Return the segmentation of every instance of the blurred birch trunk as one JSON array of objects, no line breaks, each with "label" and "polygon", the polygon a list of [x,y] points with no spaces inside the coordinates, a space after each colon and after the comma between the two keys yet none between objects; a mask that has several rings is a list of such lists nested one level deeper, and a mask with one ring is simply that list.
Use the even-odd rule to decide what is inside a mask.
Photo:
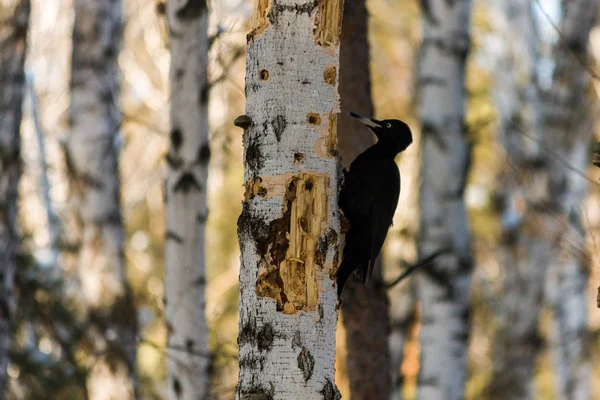
[{"label": "blurred birch trunk", "polygon": [[556,224],[541,212],[548,200],[544,187],[548,174],[548,154],[534,141],[524,136],[521,130],[537,137],[540,133],[540,109],[536,70],[539,57],[535,48],[539,44],[531,0],[505,0],[494,3],[497,29],[503,47],[496,63],[496,90],[495,95],[500,118],[499,140],[504,149],[496,196],[500,207],[502,230],[497,256],[504,275],[503,288],[499,297],[499,326],[494,340],[493,359],[493,379],[488,391],[491,398],[506,399],[529,399],[532,395],[534,369],[540,348],[538,329],[539,316],[543,305],[543,291],[546,272],[552,256],[553,240],[556,230]]},{"label": "blurred birch trunk", "polygon": [[19,236],[17,228],[17,208],[19,180],[21,175],[20,131],[22,115],[22,106],[25,88],[25,79],[24,64],[26,52],[26,40],[29,22],[30,6],[29,0],[11,0],[0,4],[0,14],[2,21],[0,28],[0,212],[1,216],[0,221],[0,399],[4,399],[8,390],[8,380],[7,369],[10,359],[10,353],[16,308],[14,289],[14,280],[17,268],[17,252],[19,244]]},{"label": "blurred birch trunk", "polygon": [[122,35],[121,0],[75,0],[70,102],[69,115],[70,135],[65,146],[66,161],[71,185],[72,206],[79,220],[82,240],[79,252],[79,272],[88,319],[88,334],[94,350],[89,360],[88,392],[90,399],[130,399],[134,397],[136,386],[136,338],[137,318],[130,289],[126,280],[123,245],[124,233],[120,208],[120,183],[118,166],[120,117],[118,69],[117,60]]},{"label": "blurred birch trunk", "polygon": [[208,330],[205,313],[206,274],[205,269],[205,227],[208,214],[206,196],[210,151],[208,139],[208,101],[209,87],[207,74],[208,56],[208,9],[205,0],[189,0],[185,1],[168,1],[167,14],[170,32],[169,40],[171,55],[171,125],[170,148],[167,158],[168,170],[166,184],[165,300],[168,333],[167,362],[169,376],[168,399],[210,399],[209,372]]},{"label": "blurred birch trunk", "polygon": [[563,159],[579,171],[585,170],[589,163],[589,145],[594,135],[594,114],[597,110],[596,94],[592,89],[590,76],[587,70],[590,60],[588,52],[589,34],[596,21],[599,3],[595,0],[562,0],[562,18],[559,28],[562,34],[553,48],[554,69],[551,88],[542,95],[542,121],[547,143],[558,155],[550,160],[549,196],[560,223],[559,236],[554,245],[555,250],[552,264],[550,265],[549,298],[553,313],[551,329],[551,353],[554,364],[560,399],[588,399],[590,395],[590,381],[591,367],[588,344],[588,313],[587,294],[590,264],[583,225],[582,207],[589,184],[586,178],[578,175],[565,167]]},{"label": "blurred birch trunk", "polygon": [[239,345],[240,349],[239,374],[236,399],[340,399],[334,382],[335,336],[337,317],[334,275],[338,262],[339,220],[337,202],[338,178],[337,132],[339,57],[339,41],[343,4],[341,0],[313,2],[254,0],[253,30],[248,35],[248,48],[246,78],[246,115],[236,119],[236,125],[244,128],[245,201],[237,224],[241,251]]},{"label": "blurred birch trunk", "polygon": [[470,47],[469,29],[471,4],[469,0],[430,0],[421,2],[423,30],[423,36],[418,65],[418,92],[422,134],[422,159],[420,196],[421,218],[420,258],[445,247],[452,251],[437,258],[419,277],[422,310],[420,371],[418,397],[427,400],[464,398],[469,327],[469,302],[473,265],[469,230],[464,200],[464,192],[470,164],[470,147],[467,141],[464,117],[465,89],[465,66]]},{"label": "blurred birch trunk", "polygon": [[[391,389],[390,360],[388,342],[389,325],[387,292],[383,281],[380,256],[377,262],[371,281],[364,286],[357,280],[352,277],[348,280],[342,305],[343,321],[346,333],[347,367],[352,399],[389,399]],[[368,32],[368,16],[365,0],[346,0],[344,9],[340,56],[340,91],[342,111],[338,125],[339,139],[338,148],[347,169],[357,155],[374,143],[374,138],[370,131],[348,115],[352,111],[371,117],[374,112],[371,96]]]}]

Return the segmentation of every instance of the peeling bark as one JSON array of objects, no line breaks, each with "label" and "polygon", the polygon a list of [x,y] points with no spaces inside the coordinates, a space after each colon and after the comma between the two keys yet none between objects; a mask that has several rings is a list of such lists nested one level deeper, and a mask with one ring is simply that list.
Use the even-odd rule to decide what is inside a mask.
[{"label": "peeling bark", "polygon": [[14,293],[14,281],[17,268],[16,256],[19,243],[19,236],[17,228],[17,211],[18,189],[21,173],[20,132],[25,84],[24,64],[26,52],[26,39],[29,22],[30,8],[30,0],[16,0],[0,4],[0,14],[5,19],[0,27],[0,216],[0,381],[0,399],[4,399],[8,389],[8,380],[7,369],[10,359],[16,304]]},{"label": "peeling bark", "polygon": [[94,346],[87,385],[90,399],[134,398],[136,390],[136,340],[137,318],[130,289],[126,279],[123,252],[124,233],[120,209],[120,183],[118,165],[118,155],[120,120],[118,69],[117,60],[122,34],[122,5],[120,0],[75,0],[74,5],[75,10],[71,80],[71,101],[69,111],[70,135],[65,146],[65,154],[71,186],[71,205],[80,221],[82,244],[79,254],[79,272],[89,323],[88,334]]},{"label": "peeling bark", "polygon": [[419,258],[446,246],[451,252],[437,258],[423,273],[419,279],[422,308],[421,343],[421,357],[418,395],[420,399],[463,399],[466,379],[466,367],[469,313],[469,300],[473,263],[471,256],[470,235],[464,201],[464,191],[470,164],[470,148],[468,144],[464,124],[465,80],[465,64],[470,46],[469,30],[471,1],[467,0],[446,1],[442,0],[429,0],[428,4],[431,18],[423,17],[423,37],[418,68],[418,85],[422,140],[422,159],[420,197],[421,211],[421,239],[419,249]]},{"label": "peeling bark", "polygon": [[205,312],[206,273],[205,260],[205,227],[208,214],[207,203],[207,184],[210,153],[208,134],[208,80],[207,73],[209,42],[207,31],[208,27],[208,10],[204,0],[188,0],[184,1],[169,1],[167,5],[167,16],[170,32],[171,70],[170,74],[171,86],[171,143],[167,157],[166,202],[165,287],[166,319],[169,327],[167,353],[168,382],[167,386],[168,398],[174,400],[210,398],[210,358],[208,346],[208,329]]},{"label": "peeling bark", "polygon": [[256,0],[252,30],[249,34],[246,78],[247,114],[236,119],[236,125],[244,129],[245,198],[238,224],[242,266],[240,274],[240,327],[238,341],[240,348],[240,373],[235,399],[340,399],[334,383],[335,337],[337,295],[334,288],[339,229],[337,202],[338,179],[337,172],[336,128],[339,105],[336,83],[331,71],[338,70],[338,41],[340,18],[334,11],[342,6],[340,1],[328,2],[268,1]]},{"label": "peeling bark", "polygon": [[[346,361],[351,392],[351,398],[355,400],[380,398],[385,399],[389,398],[391,387],[390,363],[388,344],[389,323],[388,312],[388,300],[381,269],[381,260],[378,259],[371,281],[364,286],[351,276],[346,285],[344,300],[342,305],[343,319],[346,335],[347,357]],[[340,89],[342,112],[339,118],[338,150],[347,169],[355,157],[374,143],[374,137],[364,126],[349,116],[350,110],[371,117],[374,112],[371,97],[367,12],[365,0],[348,0],[345,4],[343,17],[344,27],[342,31],[340,57]],[[326,84],[330,78],[335,80],[336,70],[334,69],[325,75]]]}]

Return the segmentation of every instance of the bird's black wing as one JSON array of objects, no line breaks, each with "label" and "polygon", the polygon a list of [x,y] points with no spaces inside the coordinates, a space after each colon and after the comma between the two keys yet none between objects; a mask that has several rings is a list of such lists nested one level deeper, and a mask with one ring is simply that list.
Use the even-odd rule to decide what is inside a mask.
[{"label": "bird's black wing", "polygon": [[376,186],[375,198],[378,199],[372,204],[372,208],[370,214],[370,231],[371,235],[370,260],[366,276],[362,277],[363,282],[369,281],[376,260],[382,248],[389,229],[392,224],[394,214],[396,210],[399,199],[400,191],[400,176],[399,171],[396,165],[393,161],[394,165],[383,169],[380,178],[381,185]]},{"label": "bird's black wing", "polygon": [[[360,247],[364,247],[368,253],[368,264],[365,269],[357,268],[357,273],[363,283],[369,279],[376,259],[383,245],[397,205],[400,189],[400,176],[394,160],[372,160],[362,163],[353,163],[349,172],[346,174],[339,201],[340,207],[351,223],[351,234],[360,237]],[[362,232],[355,232],[356,228]]]}]

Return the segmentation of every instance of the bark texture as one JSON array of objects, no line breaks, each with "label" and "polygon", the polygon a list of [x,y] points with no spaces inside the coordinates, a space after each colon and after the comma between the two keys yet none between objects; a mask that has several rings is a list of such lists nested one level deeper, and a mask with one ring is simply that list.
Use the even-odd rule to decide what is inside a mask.
[{"label": "bark texture", "polygon": [[207,337],[208,331],[205,313],[206,276],[205,271],[205,227],[208,214],[206,195],[210,150],[208,138],[208,97],[209,89],[207,71],[209,45],[207,32],[208,24],[208,9],[204,0],[189,0],[185,1],[168,1],[167,6],[167,15],[170,31],[171,69],[171,126],[170,149],[166,159],[168,167],[166,186],[167,211],[165,257],[165,298],[168,333],[167,362],[169,376],[168,389],[168,399],[210,399],[209,368],[210,362]]},{"label": "bark texture", "polygon": [[29,21],[30,7],[30,0],[19,0],[0,3],[0,14],[3,20],[0,26],[0,384],[0,399],[4,399],[8,388],[7,368],[10,360],[9,356],[12,340],[16,307],[14,292],[14,284],[17,267],[16,257],[19,241],[17,226],[17,206],[19,181],[21,174],[20,131],[25,83],[24,65],[26,50],[26,39]]},{"label": "bark texture", "polygon": [[[389,331],[388,300],[382,276],[380,257],[370,282],[363,286],[358,280],[351,277],[346,285],[342,308],[347,347],[347,369],[351,392],[351,398],[355,400],[380,398],[385,399],[389,397],[391,389],[390,360],[387,340]],[[362,152],[374,143],[374,138],[368,129],[349,116],[349,112],[353,111],[365,116],[373,116],[374,111],[371,96],[368,32],[368,16],[365,0],[346,0],[344,9],[340,56],[340,82],[341,110],[338,127],[338,149],[346,168]]]},{"label": "bark texture", "polygon": [[238,222],[238,231],[241,249],[239,346],[240,350],[240,370],[236,399],[275,399],[340,399],[334,380],[336,309],[335,272],[338,262],[339,221],[337,203],[338,177],[337,132],[339,56],[339,38],[343,1],[304,2],[299,0],[273,1],[255,0],[253,30],[249,33],[246,77],[247,115],[237,119],[236,124],[244,129],[245,200]]},{"label": "bark texture", "polygon": [[598,10],[598,0],[578,0],[574,1],[562,1],[562,18],[559,29],[563,33],[553,49],[554,69],[551,88],[542,95],[542,121],[547,143],[558,155],[550,160],[550,175],[548,187],[552,209],[556,211],[559,222],[559,237],[550,269],[549,298],[553,312],[551,332],[551,353],[554,363],[560,399],[588,399],[590,395],[590,382],[591,366],[587,344],[588,322],[587,293],[590,263],[586,248],[585,232],[582,222],[582,204],[588,189],[588,180],[569,170],[559,158],[568,161],[570,165],[580,171],[589,165],[589,145],[594,133],[593,105],[597,105],[595,92],[591,91],[591,80],[586,68],[589,63],[588,46],[589,33],[595,23]]},{"label": "bark texture", "polygon": [[502,231],[497,255],[504,274],[503,289],[499,302],[498,329],[494,340],[493,359],[493,376],[489,391],[490,398],[507,399],[527,399],[532,397],[534,367],[540,348],[538,329],[539,315],[543,305],[543,291],[547,269],[552,257],[552,249],[557,227],[554,220],[545,218],[541,212],[547,203],[547,194],[541,188],[548,178],[547,155],[536,142],[524,136],[521,131],[537,136],[540,132],[540,109],[536,70],[538,58],[535,48],[538,44],[531,0],[504,0],[496,3],[495,24],[504,45],[496,63],[496,78],[497,82],[495,95],[500,118],[499,140],[504,149],[498,187],[496,194],[501,215]]},{"label": "bark texture", "polygon": [[72,205],[80,222],[82,242],[79,252],[79,271],[89,323],[88,335],[94,347],[89,363],[88,390],[90,399],[129,399],[135,396],[136,336],[137,318],[130,289],[127,283],[123,253],[124,232],[120,208],[120,183],[118,166],[120,118],[118,70],[117,61],[122,33],[122,5],[120,0],[75,0],[71,81],[71,101],[69,111],[70,136],[65,146],[66,161],[71,183]]},{"label": "bark texture", "polygon": [[419,103],[422,132],[422,159],[420,197],[421,213],[421,234],[419,250],[419,259],[441,248],[450,248],[451,252],[439,257],[427,268],[422,271],[419,279],[422,308],[420,371],[418,393],[419,399],[463,399],[465,386],[470,291],[472,276],[472,263],[469,230],[464,200],[464,193],[470,162],[470,147],[467,141],[464,119],[465,86],[465,65],[470,46],[469,29],[471,4],[469,0],[430,0],[422,2],[423,40],[421,47],[418,68],[418,85]]}]

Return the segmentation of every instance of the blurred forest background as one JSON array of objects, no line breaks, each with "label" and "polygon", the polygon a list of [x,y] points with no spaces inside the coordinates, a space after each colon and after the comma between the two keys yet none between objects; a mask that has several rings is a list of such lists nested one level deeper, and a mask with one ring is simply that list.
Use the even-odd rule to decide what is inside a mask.
[{"label": "blurred forest background", "polygon": [[[88,354],[93,348],[78,331],[80,308],[77,301],[83,289],[76,270],[76,254],[81,243],[71,205],[73,188],[64,149],[69,131],[70,78],[74,6],[70,0],[31,0],[25,69],[26,85],[21,132],[22,175],[18,191],[18,264],[16,274],[17,307],[15,333],[8,370],[10,399],[75,399],[84,396]],[[159,1],[123,0],[123,42],[118,57],[121,91],[120,139],[114,144],[119,154],[121,210],[125,231],[123,242],[126,274],[137,310],[137,371],[142,399],[165,399],[167,329],[164,316],[165,158],[169,145],[169,55],[165,3]],[[467,398],[486,398],[498,364],[494,345],[507,321],[502,319],[506,265],[500,263],[495,253],[503,239],[503,226],[511,218],[499,204],[499,195],[520,172],[506,165],[507,147],[500,134],[506,97],[506,70],[517,73],[519,68],[507,67],[505,57],[527,57],[526,43],[511,39],[514,33],[498,8],[507,2],[477,1],[472,5],[472,48],[467,67],[467,122],[473,157],[465,194],[472,234],[475,263],[468,370]],[[244,112],[244,85],[246,38],[253,9],[251,0],[214,0],[209,3],[210,17],[209,100],[210,150],[206,244],[207,287],[206,298],[213,397],[226,400],[234,397],[238,366],[237,352],[239,251],[236,228],[244,193],[241,131],[231,122]],[[417,261],[416,239],[419,227],[418,187],[420,162],[419,121],[415,108],[416,64],[421,37],[421,16],[418,1],[368,0],[372,87],[376,118],[399,118],[410,124],[417,141],[399,159],[403,180],[398,211],[385,246],[384,277],[390,282],[406,265]],[[596,288],[599,282],[600,172],[588,163],[590,170],[578,168],[570,179],[583,181],[588,193],[577,207],[582,223],[571,243],[555,244],[585,260],[585,305],[589,310],[584,335],[592,370],[589,382],[593,398],[600,400],[600,358],[591,356],[600,352],[600,312],[595,306]],[[543,284],[539,318],[532,319],[540,335],[533,334],[537,357],[533,386],[538,398],[559,399],[552,357],[553,285]],[[536,78],[540,87],[551,85],[551,50],[560,38],[561,7],[558,0],[542,0],[529,3],[534,11],[540,56]],[[419,311],[415,307],[406,325],[408,334],[400,369],[402,393],[407,400],[416,396],[419,361]],[[589,33],[591,59],[585,60],[591,94],[585,100],[597,116],[596,92],[600,86],[593,57],[600,57],[600,25]],[[345,361],[345,334],[340,320],[337,333],[337,384],[345,399],[350,397]],[[12,35],[15,0],[0,0],[0,44]],[[388,292],[393,305],[395,296],[415,296],[414,285],[409,279]],[[541,145],[534,132],[523,131],[520,140],[531,145]],[[591,135],[584,151],[589,161],[597,135]],[[581,61],[567,53],[567,62],[580,68]],[[542,144],[541,148],[552,157],[561,157]],[[597,120],[588,125],[597,133]],[[527,207],[525,198],[515,209]],[[0,69],[8,63],[2,57]],[[565,170],[572,160],[565,159]]]}]

